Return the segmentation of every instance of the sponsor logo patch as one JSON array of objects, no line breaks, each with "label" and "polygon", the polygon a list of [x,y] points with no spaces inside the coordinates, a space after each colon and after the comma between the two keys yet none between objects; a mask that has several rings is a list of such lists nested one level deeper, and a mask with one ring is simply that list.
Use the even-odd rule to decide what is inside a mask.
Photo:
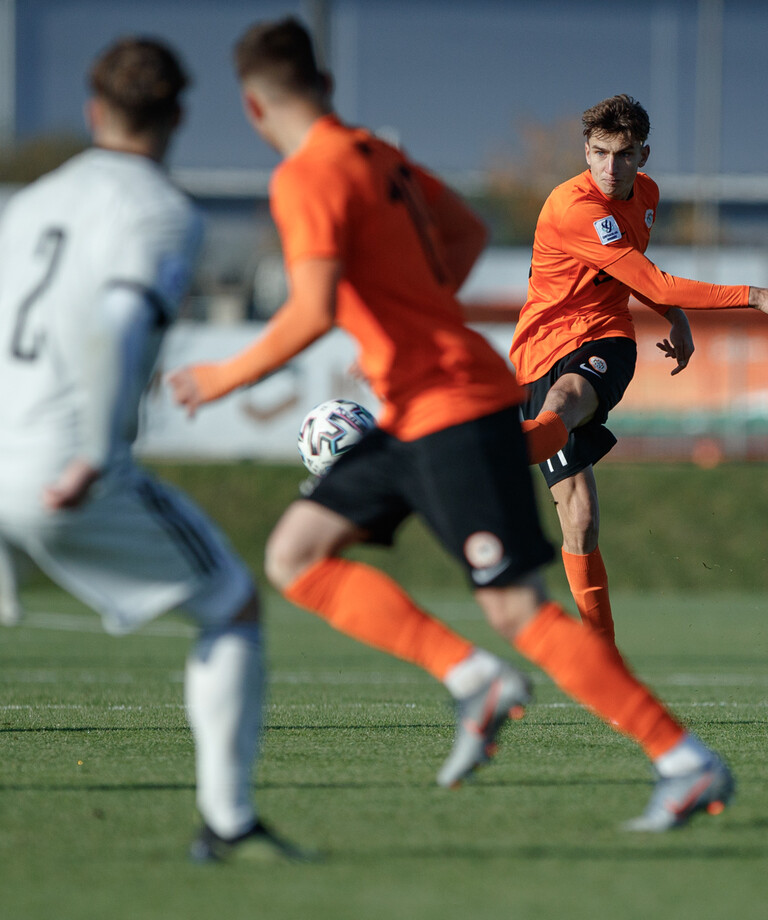
[{"label": "sponsor logo patch", "polygon": [[645,223],[648,229],[650,229],[654,221],[654,213],[652,209],[647,209],[645,213]]},{"label": "sponsor logo patch", "polygon": [[484,531],[471,534],[466,540],[464,546],[464,553],[467,560],[474,569],[486,569],[498,565],[503,559],[503,546],[499,538],[492,533]]},{"label": "sponsor logo patch", "polygon": [[593,223],[599,239],[602,245],[606,245],[619,240],[623,236],[616,220],[611,214]]},{"label": "sponsor logo patch", "polygon": [[606,361],[600,357],[594,356],[588,359],[588,363],[582,362],[579,366],[579,368],[595,375],[602,375],[606,373],[608,368]]}]

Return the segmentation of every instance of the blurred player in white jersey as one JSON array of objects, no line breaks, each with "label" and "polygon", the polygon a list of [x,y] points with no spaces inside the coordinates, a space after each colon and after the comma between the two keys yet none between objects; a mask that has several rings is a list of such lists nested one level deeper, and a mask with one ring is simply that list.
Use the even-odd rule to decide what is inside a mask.
[{"label": "blurred player in white jersey", "polygon": [[261,824],[251,800],[251,773],[260,731],[263,672],[258,596],[250,573],[215,526],[184,496],[146,474],[131,461],[140,396],[151,375],[165,329],[173,321],[190,282],[202,235],[200,218],[187,198],[170,183],[161,164],[181,116],[179,98],[188,80],[174,53],[158,41],[129,38],[115,43],[96,60],[90,72],[91,97],[86,112],[95,145],[15,195],[0,220],[0,510],[0,539],[29,555],[56,582],[100,612],[108,632],[127,633],[170,608],[183,607],[201,628],[186,667],[185,696],[196,745],[197,802],[205,824],[191,855],[205,861],[228,853],[232,840],[247,844],[236,850],[269,859],[296,856],[295,851]]}]

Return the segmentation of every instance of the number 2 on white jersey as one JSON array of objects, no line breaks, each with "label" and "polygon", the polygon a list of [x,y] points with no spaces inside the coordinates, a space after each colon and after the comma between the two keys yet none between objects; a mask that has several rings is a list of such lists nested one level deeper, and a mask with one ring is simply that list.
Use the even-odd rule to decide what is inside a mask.
[{"label": "number 2 on white jersey", "polygon": [[40,331],[29,334],[31,312],[35,304],[51,282],[59,262],[65,240],[65,232],[59,228],[53,227],[45,230],[39,238],[34,254],[40,261],[43,272],[38,281],[20,303],[11,341],[11,351],[13,356],[19,360],[32,361],[38,357],[44,338],[44,333]]}]

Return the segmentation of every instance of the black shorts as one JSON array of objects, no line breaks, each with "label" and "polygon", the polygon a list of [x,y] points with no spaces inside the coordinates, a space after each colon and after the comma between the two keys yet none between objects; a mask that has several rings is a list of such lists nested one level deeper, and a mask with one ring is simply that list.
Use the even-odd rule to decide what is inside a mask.
[{"label": "black shorts", "polygon": [[413,512],[419,514],[445,547],[465,568],[473,587],[507,586],[552,560],[554,554],[541,529],[517,406],[407,442],[399,440],[377,428],[337,461],[308,498],[345,517],[367,533],[369,541],[391,546],[397,527]]},{"label": "black shorts", "polygon": [[570,477],[596,463],[616,445],[616,438],[605,425],[610,411],[621,399],[634,374],[636,362],[637,350],[635,342],[625,337],[610,337],[585,344],[560,360],[542,377],[527,385],[528,396],[522,408],[524,419],[533,419],[538,415],[552,385],[564,374],[576,373],[588,380],[598,396],[599,404],[593,419],[572,432],[565,447],[555,456],[539,465],[549,486]]}]

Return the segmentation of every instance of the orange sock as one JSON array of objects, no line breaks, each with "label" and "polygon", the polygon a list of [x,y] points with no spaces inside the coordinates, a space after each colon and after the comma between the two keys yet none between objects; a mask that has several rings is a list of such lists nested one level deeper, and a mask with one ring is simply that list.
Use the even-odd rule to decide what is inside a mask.
[{"label": "orange sock", "polygon": [[599,632],[613,644],[615,640],[614,626],[608,590],[608,581],[606,571],[599,548],[586,555],[572,554],[562,550],[562,556],[565,570],[570,588],[582,620]]},{"label": "orange sock", "polygon": [[600,636],[568,616],[559,605],[549,602],[540,607],[537,615],[520,633],[514,643],[518,650],[541,668],[571,697],[638,742],[652,760],[668,751],[683,738],[685,730],[643,684],[633,676],[609,644]]},{"label": "orange sock", "polygon": [[535,464],[541,463],[553,456],[567,444],[569,433],[559,414],[549,411],[543,411],[534,420],[525,420],[520,424],[525,435],[530,463]]},{"label": "orange sock", "polygon": [[419,608],[409,596],[391,579],[381,572],[364,564],[337,558],[328,558],[316,563],[296,579],[283,593],[288,600],[323,617],[337,630],[357,640],[420,666],[441,681],[453,666],[466,658],[475,649],[471,643]]}]

